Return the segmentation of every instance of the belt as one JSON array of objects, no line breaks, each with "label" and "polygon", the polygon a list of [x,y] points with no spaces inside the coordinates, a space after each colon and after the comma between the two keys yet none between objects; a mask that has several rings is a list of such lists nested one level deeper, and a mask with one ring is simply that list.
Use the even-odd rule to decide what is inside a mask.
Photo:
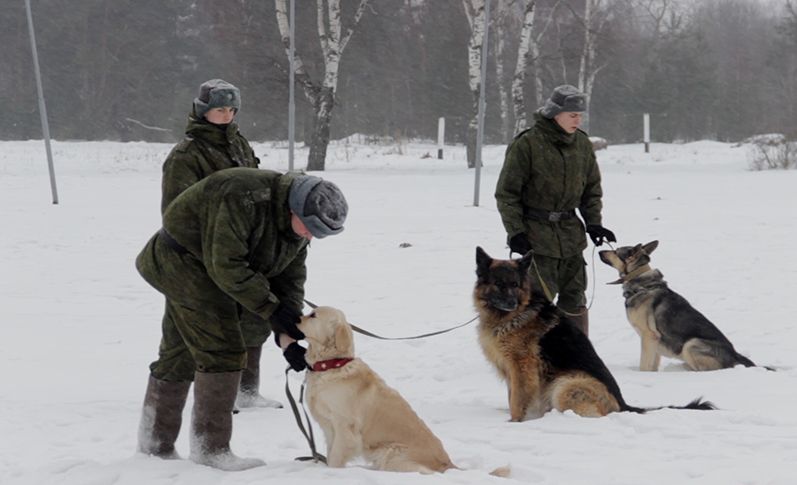
[{"label": "belt", "polygon": [[167,246],[175,251],[179,254],[186,254],[189,252],[186,248],[181,245],[163,228],[162,228],[157,232]]},{"label": "belt", "polygon": [[538,209],[527,209],[526,214],[530,219],[553,222],[570,219],[576,216],[575,209],[573,209],[562,211],[549,211]]}]

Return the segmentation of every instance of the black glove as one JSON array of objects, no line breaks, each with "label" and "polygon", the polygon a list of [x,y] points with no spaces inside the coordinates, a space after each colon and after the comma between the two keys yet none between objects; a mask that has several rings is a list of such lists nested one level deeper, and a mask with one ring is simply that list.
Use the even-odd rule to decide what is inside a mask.
[{"label": "black glove", "polygon": [[282,303],[280,303],[277,308],[271,316],[270,321],[272,328],[275,333],[284,333],[296,340],[301,340],[305,338],[305,335],[296,327],[300,320],[302,313]]},{"label": "black glove", "polygon": [[305,358],[306,349],[295,342],[293,342],[287,346],[283,354],[284,357],[294,371],[299,372],[307,368],[307,364]]},{"label": "black glove", "polygon": [[509,241],[509,246],[511,251],[523,256],[531,250],[531,245],[527,237],[524,233],[518,233],[511,237]]},{"label": "black glove", "polygon": [[595,246],[600,246],[606,241],[612,242],[616,242],[616,237],[612,231],[598,224],[587,224],[586,230],[588,233]]}]

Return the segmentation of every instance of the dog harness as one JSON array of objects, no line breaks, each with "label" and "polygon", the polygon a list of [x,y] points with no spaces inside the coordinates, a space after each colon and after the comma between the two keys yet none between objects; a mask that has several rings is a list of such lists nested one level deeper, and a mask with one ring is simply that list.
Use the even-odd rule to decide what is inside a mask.
[{"label": "dog harness", "polygon": [[314,363],[312,367],[312,371],[321,372],[342,367],[353,360],[352,358],[338,358],[318,362]]}]

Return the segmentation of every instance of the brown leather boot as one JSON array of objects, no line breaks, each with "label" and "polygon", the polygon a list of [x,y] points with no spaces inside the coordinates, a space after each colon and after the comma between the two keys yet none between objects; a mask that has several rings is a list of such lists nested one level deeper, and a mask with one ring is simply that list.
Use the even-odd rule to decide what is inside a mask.
[{"label": "brown leather boot", "polygon": [[567,316],[570,321],[586,335],[588,336],[589,326],[589,321],[588,312],[587,308],[582,306],[575,309],[572,313],[577,314],[576,316],[572,315]]},{"label": "brown leather boot", "polygon": [[230,446],[232,431],[233,408],[241,377],[241,371],[212,373],[196,372],[194,383],[194,404],[192,417],[191,450],[190,459],[197,463],[228,471],[237,471],[265,465],[264,461],[253,458],[241,458],[232,453]]},{"label": "brown leather boot", "polygon": [[247,366],[242,372],[240,385],[235,405],[237,409],[257,407],[268,408],[281,408],[284,406],[278,401],[263,397],[259,392],[259,374],[262,346],[247,347]]},{"label": "brown leather boot", "polygon": [[160,380],[150,375],[145,395],[141,419],[139,426],[137,451],[143,453],[156,456],[166,459],[180,459],[175,449],[174,445],[180,430],[182,419],[182,413],[191,382],[173,382]]}]

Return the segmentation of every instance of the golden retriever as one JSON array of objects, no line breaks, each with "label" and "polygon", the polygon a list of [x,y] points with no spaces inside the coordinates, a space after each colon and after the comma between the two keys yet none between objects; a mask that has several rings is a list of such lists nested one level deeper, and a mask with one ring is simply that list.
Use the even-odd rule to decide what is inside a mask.
[{"label": "golden retriever", "polygon": [[363,456],[375,469],[387,471],[433,473],[456,468],[440,441],[417,415],[403,397],[395,390],[391,388],[362,360],[354,356],[353,333],[342,311],[330,307],[319,307],[303,318],[298,327],[305,335],[309,345],[306,355],[310,370],[306,379],[307,400],[311,414],[323,430],[327,445],[327,465],[333,467],[343,467],[354,458]]}]

